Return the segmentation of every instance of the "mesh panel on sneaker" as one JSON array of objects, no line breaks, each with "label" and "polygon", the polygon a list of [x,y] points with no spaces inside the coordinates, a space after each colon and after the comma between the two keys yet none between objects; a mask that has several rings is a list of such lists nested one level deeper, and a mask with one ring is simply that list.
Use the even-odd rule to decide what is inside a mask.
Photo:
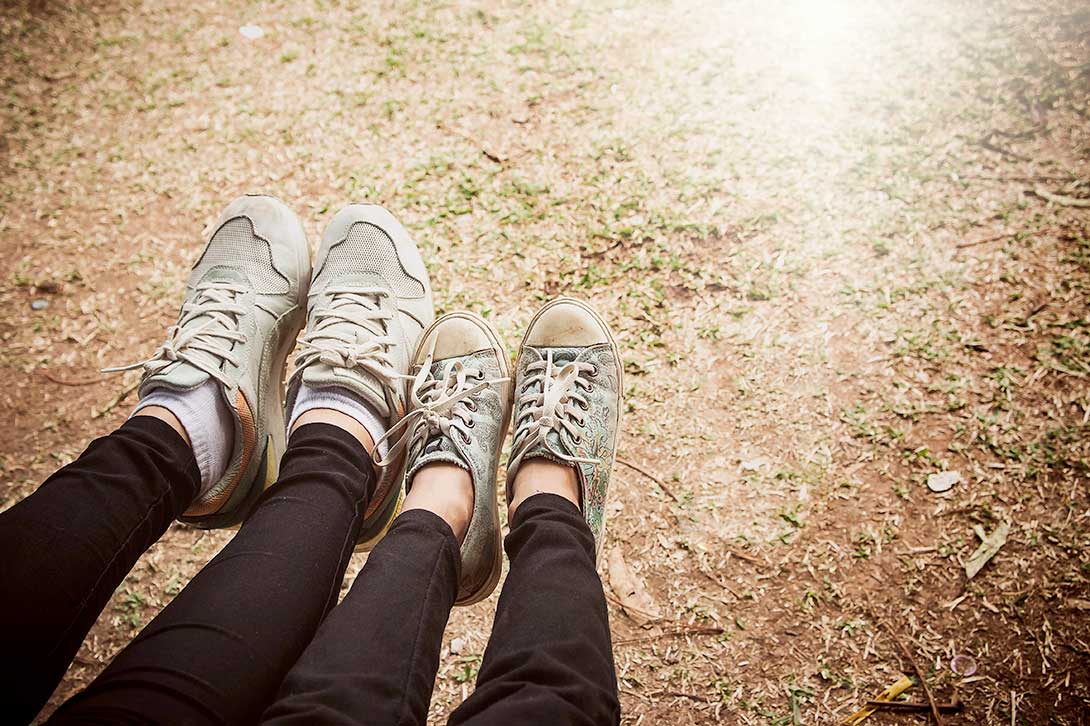
[{"label": "mesh panel on sneaker", "polygon": [[274,266],[270,244],[255,234],[251,221],[245,217],[237,217],[227,221],[216,231],[204,253],[193,269],[190,278],[190,284],[197,283],[211,268],[219,266],[242,270],[258,293],[269,294],[286,294],[290,289],[287,278],[278,272]]},{"label": "mesh panel on sneaker", "polygon": [[400,261],[393,241],[384,231],[374,225],[364,222],[356,222],[350,227],[346,239],[332,246],[315,281],[314,289],[320,289],[327,279],[345,274],[375,272],[387,283],[398,297],[422,297],[425,293],[422,283],[407,272]]}]

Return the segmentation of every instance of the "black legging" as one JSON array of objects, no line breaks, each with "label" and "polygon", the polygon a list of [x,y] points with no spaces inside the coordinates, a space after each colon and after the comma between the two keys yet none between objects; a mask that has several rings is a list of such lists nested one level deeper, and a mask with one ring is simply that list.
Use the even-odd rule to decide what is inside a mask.
[{"label": "black legging", "polygon": [[[85,690],[56,711],[50,723],[226,724],[255,723],[424,724],[432,691],[444,630],[457,590],[459,554],[451,529],[437,516],[419,510],[401,514],[371,556],[342,604],[333,607],[374,481],[368,455],[354,438],[334,426],[310,424],[292,434],[278,483],[265,493],[239,533]],[[4,666],[0,697],[6,717],[23,724],[33,718],[63,675],[85,635],[129,569],[191,501],[198,487],[198,472],[189,448],[168,425],[151,417],[135,417],[110,436],[95,441],[79,459],[58,472],[29,497],[0,515],[0,612],[5,626],[0,637]],[[619,707],[604,595],[594,565],[593,538],[576,506],[558,496],[536,495],[520,505],[504,545],[512,562],[474,693],[451,715],[450,723],[618,723]]]}]

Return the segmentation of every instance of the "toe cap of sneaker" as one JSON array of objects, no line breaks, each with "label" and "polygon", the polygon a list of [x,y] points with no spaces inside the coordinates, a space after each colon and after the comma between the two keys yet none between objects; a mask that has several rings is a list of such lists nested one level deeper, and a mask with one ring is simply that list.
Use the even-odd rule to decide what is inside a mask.
[{"label": "toe cap of sneaker", "polygon": [[294,212],[285,204],[275,197],[261,194],[247,194],[233,200],[222,213],[216,225],[217,230],[232,219],[245,218],[249,220],[256,236],[268,242],[273,265],[289,282],[294,290],[304,294],[311,277],[310,253],[302,223]]},{"label": "toe cap of sneaker", "polygon": [[494,349],[494,343],[482,325],[474,319],[466,315],[455,313],[443,317],[435,323],[421,342],[415,363],[421,364],[434,343],[433,361],[469,355],[479,351]]},{"label": "toe cap of sneaker", "polygon": [[535,318],[526,334],[524,344],[535,347],[584,347],[610,342],[611,338],[609,330],[595,313],[585,304],[577,300],[561,299],[549,304]]}]

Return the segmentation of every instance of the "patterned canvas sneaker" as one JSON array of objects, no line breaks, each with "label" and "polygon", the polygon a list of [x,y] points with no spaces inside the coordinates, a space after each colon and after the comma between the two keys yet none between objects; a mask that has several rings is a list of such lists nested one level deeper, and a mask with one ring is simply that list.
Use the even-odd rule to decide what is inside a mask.
[{"label": "patterned canvas sneaker", "polygon": [[311,265],[305,233],[299,220],[280,200],[264,195],[247,195],[234,200],[222,214],[211,237],[188,278],[185,297],[177,323],[170,328],[166,342],[147,361],[111,371],[143,367],[145,374],[138,391],[141,398],[156,390],[183,392],[192,390],[210,380],[215,381],[234,420],[234,446],[225,474],[191,505],[179,520],[205,529],[239,525],[263,490],[276,479],[285,441],[282,402],[285,363],[302,326]]},{"label": "patterned canvas sneaker", "polygon": [[575,467],[580,484],[581,508],[595,539],[597,553],[601,550],[605,524],[605,503],[619,435],[622,404],[622,365],[617,346],[607,324],[592,308],[578,300],[559,298],[545,305],[530,322],[516,361],[514,434],[507,474],[507,497],[510,504],[514,479],[522,462],[539,457]]},{"label": "patterned canvas sneaker", "polygon": [[[358,397],[391,427],[405,415],[405,392],[411,357],[424,330],[434,318],[431,288],[423,259],[408,233],[389,211],[376,205],[352,204],[339,211],[327,226],[315,262],[315,274],[310,286],[306,329],[288,391],[286,410],[291,411],[302,383],[313,389],[341,387]],[[368,550],[380,539],[399,510],[403,495],[404,455],[388,459],[380,469],[376,490],[366,510],[357,549]]]},{"label": "patterned canvas sneaker", "polygon": [[407,483],[420,468],[439,461],[465,468],[474,484],[474,504],[471,518],[461,550],[462,569],[456,605],[470,605],[487,597],[495,588],[501,573],[502,553],[496,485],[496,472],[511,413],[511,385],[508,355],[497,332],[481,318],[469,312],[455,312],[438,319],[425,332],[413,361],[414,379],[410,389],[409,410],[405,418],[386,435],[393,441],[388,457],[397,456],[402,449],[407,453]]}]

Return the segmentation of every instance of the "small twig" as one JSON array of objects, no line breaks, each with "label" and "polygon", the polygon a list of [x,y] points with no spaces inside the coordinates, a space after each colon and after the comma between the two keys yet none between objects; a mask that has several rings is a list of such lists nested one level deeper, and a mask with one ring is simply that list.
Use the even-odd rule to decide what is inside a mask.
[{"label": "small twig", "polygon": [[661,478],[633,463],[617,456],[616,461],[628,467],[650,479],[658,485],[662,491],[666,494],[676,503],[680,501],[673,491],[670,490]]},{"label": "small twig", "polygon": [[762,567],[767,567],[768,563],[760,559],[729,546],[725,547],[729,554],[740,559]]},{"label": "small twig", "polygon": [[977,175],[968,175],[958,174],[958,180],[979,180],[990,181],[1013,182],[1033,182],[1046,181],[1071,182],[1073,177],[1067,176],[1050,176],[1046,175],[1024,176],[1013,175],[999,176]]},{"label": "small twig", "polygon": [[507,157],[501,157],[500,155],[490,151],[481,141],[469,133],[453,127],[440,123],[437,127],[448,131],[460,137],[478,147],[484,156],[495,163],[503,165],[507,160]]},{"label": "small twig", "polygon": [[1021,161],[1033,161],[1030,158],[993,144],[991,140],[995,133],[994,131],[987,134],[976,142],[977,144],[990,151]]},{"label": "small twig", "polygon": [[1041,198],[1058,205],[1070,207],[1090,208],[1090,199],[1083,199],[1051,193],[1040,186],[1036,186],[1031,192]]},{"label": "small twig", "polygon": [[731,594],[737,599],[742,600],[741,596],[733,589],[728,585],[717,578],[702,568],[701,567],[698,571],[708,579]]},{"label": "small twig", "polygon": [[710,699],[702,695],[675,691],[661,691],[653,694],[655,697],[664,696],[683,698],[697,701],[705,703],[711,703]]},{"label": "small twig", "polygon": [[600,257],[615,249],[623,244],[623,240],[617,240],[612,244],[600,250],[592,252],[584,252],[582,256],[586,258],[595,258]]},{"label": "small twig", "polygon": [[662,620],[662,616],[660,614],[652,613],[622,602],[616,598],[607,593],[604,593],[606,599],[618,607],[624,610],[636,612],[647,617],[651,623],[652,622]]},{"label": "small twig", "polygon": [[44,369],[41,373],[48,380],[59,385],[72,386],[82,386],[93,385],[102,382],[103,378],[71,380],[63,379],[56,376]]},{"label": "small twig", "polygon": [[92,418],[97,419],[103,417],[115,408],[126,398],[139,388],[140,380],[133,384],[122,391],[108,404],[104,408],[93,415]]},{"label": "small twig", "polygon": [[649,703],[653,702],[651,698],[645,695],[623,686],[620,686],[619,690],[623,693],[639,698],[644,701]]},{"label": "small twig", "polygon": [[1009,238],[1016,236],[1013,234],[1003,234],[974,241],[958,243],[956,246],[957,249],[963,249]]},{"label": "small twig", "polygon": [[[930,711],[931,707],[930,703],[902,701],[868,700],[866,705],[880,710],[914,712],[925,712]],[[949,703],[940,703],[936,704],[941,713],[957,713],[964,709],[963,702],[957,701]]]},{"label": "small twig", "polygon": [[988,136],[997,135],[1012,139],[1030,139],[1037,135],[1040,131],[1040,127],[1022,131],[1008,131],[1000,129],[993,129]]},{"label": "small twig", "polygon": [[[990,242],[1002,240],[1015,237],[1023,233],[1006,233],[974,241],[958,243],[956,246],[957,249],[963,249],[972,247]],[[1058,231],[1058,228],[1052,227],[1045,227],[1023,235],[1027,237],[1046,234],[1051,232]]]},{"label": "small twig", "polygon": [[904,658],[910,662],[918,678],[927,698],[930,709],[937,726],[943,726],[943,722],[937,704],[924,676],[922,670],[898,636],[893,628],[885,620],[880,620]]},{"label": "small twig", "polygon": [[723,628],[715,626],[691,626],[665,631],[661,633],[622,640],[616,642],[615,645],[626,645],[668,638],[684,637],[692,635],[701,635],[710,636],[719,635],[725,632]]}]

